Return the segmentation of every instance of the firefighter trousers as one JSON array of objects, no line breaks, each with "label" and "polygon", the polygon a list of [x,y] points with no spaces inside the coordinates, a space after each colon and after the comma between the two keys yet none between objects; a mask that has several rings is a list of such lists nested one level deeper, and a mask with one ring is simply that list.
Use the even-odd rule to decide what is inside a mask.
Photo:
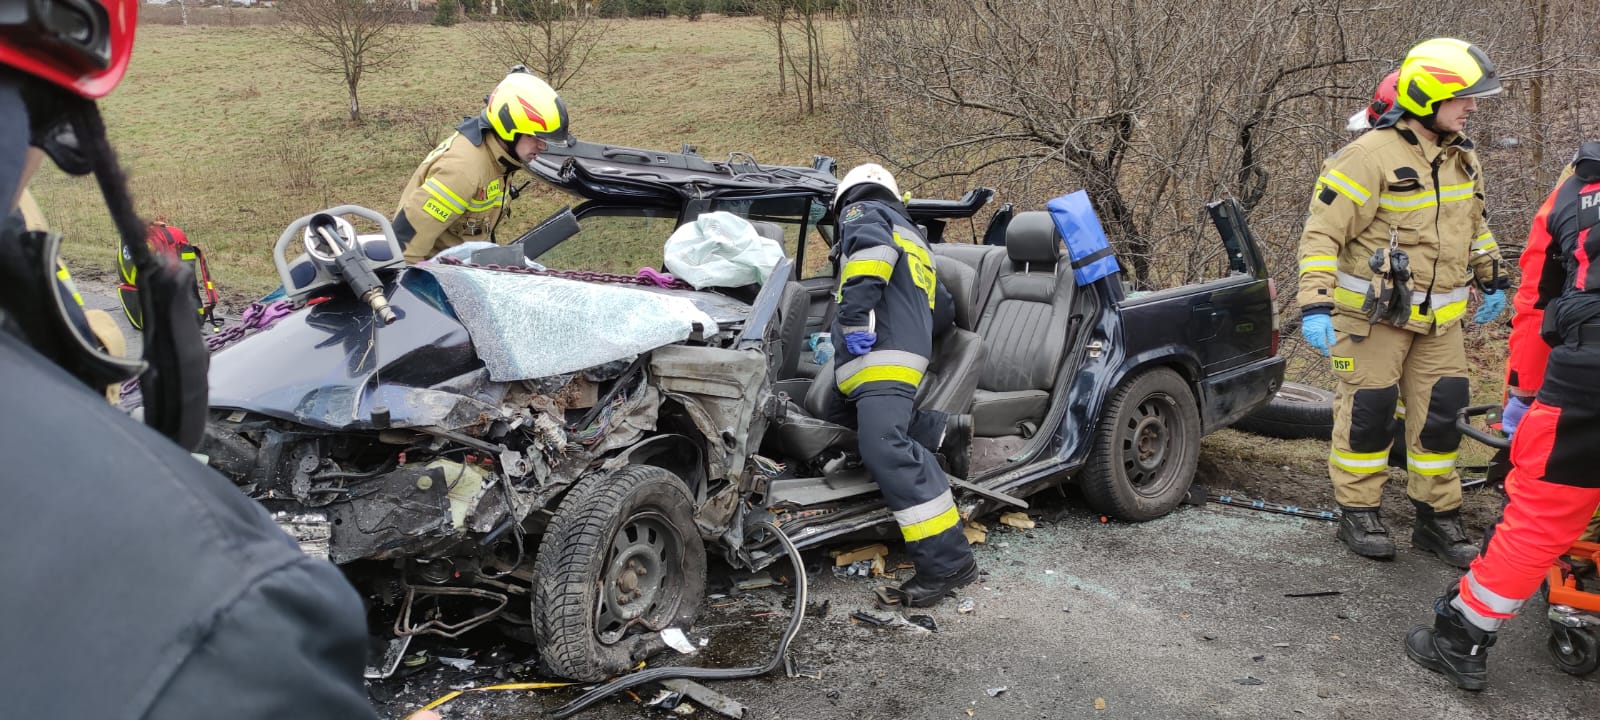
[{"label": "firefighter trousers", "polygon": [[909,430],[913,415],[913,396],[911,390],[890,389],[855,393],[853,397],[862,462],[876,482],[900,529],[917,573],[929,573],[936,577],[949,576],[967,564],[973,555],[961,528],[961,520],[947,480],[932,452],[911,437]]},{"label": "firefighter trousers", "polygon": [[1405,400],[1404,428],[1406,465],[1409,477],[1407,495],[1443,513],[1457,509],[1461,503],[1460,477],[1455,465],[1461,437],[1455,426],[1456,415],[1469,401],[1468,371],[1460,324],[1430,336],[1377,323],[1362,337],[1339,331],[1330,357],[1336,379],[1333,432],[1329,466],[1336,502],[1345,507],[1365,508],[1378,507],[1388,474],[1390,448],[1395,438],[1396,404],[1402,396]]}]

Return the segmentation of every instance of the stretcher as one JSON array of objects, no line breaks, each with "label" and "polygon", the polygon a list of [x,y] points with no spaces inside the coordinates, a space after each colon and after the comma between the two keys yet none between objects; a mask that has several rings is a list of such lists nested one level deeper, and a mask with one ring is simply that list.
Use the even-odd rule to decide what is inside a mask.
[{"label": "stretcher", "polygon": [[[1587,675],[1600,667],[1600,590],[1592,579],[1587,587],[1580,578],[1580,569],[1600,567],[1600,543],[1579,540],[1547,571],[1544,593],[1548,605],[1547,618],[1550,634],[1547,646],[1555,664],[1561,671],[1577,676]],[[1497,432],[1473,424],[1473,419],[1497,414],[1500,409],[1497,405],[1479,405],[1465,408],[1458,413],[1456,426],[1467,437],[1499,451],[1496,457],[1505,466],[1511,441]]]}]

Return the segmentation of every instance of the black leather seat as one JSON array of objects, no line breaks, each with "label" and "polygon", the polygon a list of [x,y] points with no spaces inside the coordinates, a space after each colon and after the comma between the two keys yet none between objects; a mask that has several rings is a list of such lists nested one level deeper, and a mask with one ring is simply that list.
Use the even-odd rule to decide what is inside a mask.
[{"label": "black leather seat", "polygon": [[970,292],[966,293],[967,302],[957,304],[956,325],[963,330],[976,331],[978,323],[1001,266],[1006,263],[1005,253],[1002,247],[957,243],[939,243],[931,246],[938,273],[946,282],[946,288],[956,295],[954,284],[970,280]]},{"label": "black leather seat", "polygon": [[995,274],[993,285],[982,304],[976,327],[986,350],[972,407],[976,436],[992,437],[1032,433],[1046,415],[1054,382],[1064,355],[1074,282],[1065,248],[1049,215],[1042,211],[1017,213],[1006,229],[1005,261]]}]

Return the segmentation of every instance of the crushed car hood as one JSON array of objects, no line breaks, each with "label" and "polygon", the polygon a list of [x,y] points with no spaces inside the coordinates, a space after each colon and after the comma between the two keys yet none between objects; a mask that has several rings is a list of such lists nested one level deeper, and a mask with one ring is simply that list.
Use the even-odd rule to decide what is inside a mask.
[{"label": "crushed car hood", "polygon": [[375,321],[371,309],[360,301],[341,295],[303,309],[213,355],[209,371],[210,407],[246,411],[326,429],[363,429],[373,427],[371,416],[374,405],[388,407],[392,427],[440,426],[459,427],[483,412],[493,412],[504,388],[489,382],[488,374],[473,350],[467,331],[437,294],[437,286],[426,274],[407,272],[385,289],[399,320],[385,327]]}]

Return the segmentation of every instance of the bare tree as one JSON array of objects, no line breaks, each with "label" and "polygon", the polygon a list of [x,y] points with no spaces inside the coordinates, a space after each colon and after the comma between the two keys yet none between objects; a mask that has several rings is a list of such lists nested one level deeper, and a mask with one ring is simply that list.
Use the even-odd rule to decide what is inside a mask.
[{"label": "bare tree", "polygon": [[[1596,64],[1592,41],[1585,44],[1580,0],[1541,0],[1531,7],[1480,0],[1459,0],[1445,16],[1426,7],[1366,0],[1296,0],[1152,2],[1148,0],[863,0],[849,26],[854,54],[852,106],[842,114],[861,149],[899,167],[911,185],[993,184],[1012,202],[1036,207],[1050,196],[1081,187],[1087,190],[1135,285],[1153,288],[1191,280],[1217,263],[1200,208],[1209,199],[1234,196],[1249,210],[1257,236],[1267,241],[1281,287],[1293,287],[1293,255],[1312,182],[1324,157],[1353,137],[1343,129],[1345,117],[1368,101],[1379,77],[1396,66],[1408,47],[1427,36],[1458,35],[1484,47],[1506,76],[1507,93],[1481,104],[1468,134],[1476,138],[1491,182],[1490,204],[1517,218],[1511,228],[1527,231],[1529,186],[1551,162],[1528,154],[1526,144],[1561,146],[1559,157],[1569,156],[1585,113],[1596,114],[1580,89]],[[1565,98],[1568,108],[1549,108],[1552,97]],[[1537,78],[1543,101],[1528,97]]]},{"label": "bare tree", "polygon": [[307,51],[304,61],[318,71],[342,76],[348,92],[350,121],[361,123],[358,89],[363,76],[398,60],[409,47],[410,29],[403,23],[402,0],[283,0],[278,7],[284,21],[287,38]]},{"label": "bare tree", "polygon": [[753,4],[756,13],[762,18],[765,31],[776,41],[778,66],[777,71],[779,82],[779,94],[783,96],[787,95],[787,82],[788,74],[786,70],[788,52],[786,30],[786,23],[789,13],[791,0],[756,0]]},{"label": "bare tree", "polygon": [[798,111],[803,115],[817,112],[818,96],[828,89],[834,59],[827,46],[825,18],[831,18],[836,4],[833,0],[759,0],[754,4],[764,22],[765,30],[777,43],[779,95],[788,95],[788,80],[792,78]]},{"label": "bare tree", "polygon": [[557,90],[561,89],[581,71],[597,45],[610,29],[610,24],[599,17],[588,3],[569,4],[558,0],[511,0],[504,4],[504,12],[493,19],[476,26],[470,31],[476,44],[496,60],[503,60],[505,65],[523,64]]}]

